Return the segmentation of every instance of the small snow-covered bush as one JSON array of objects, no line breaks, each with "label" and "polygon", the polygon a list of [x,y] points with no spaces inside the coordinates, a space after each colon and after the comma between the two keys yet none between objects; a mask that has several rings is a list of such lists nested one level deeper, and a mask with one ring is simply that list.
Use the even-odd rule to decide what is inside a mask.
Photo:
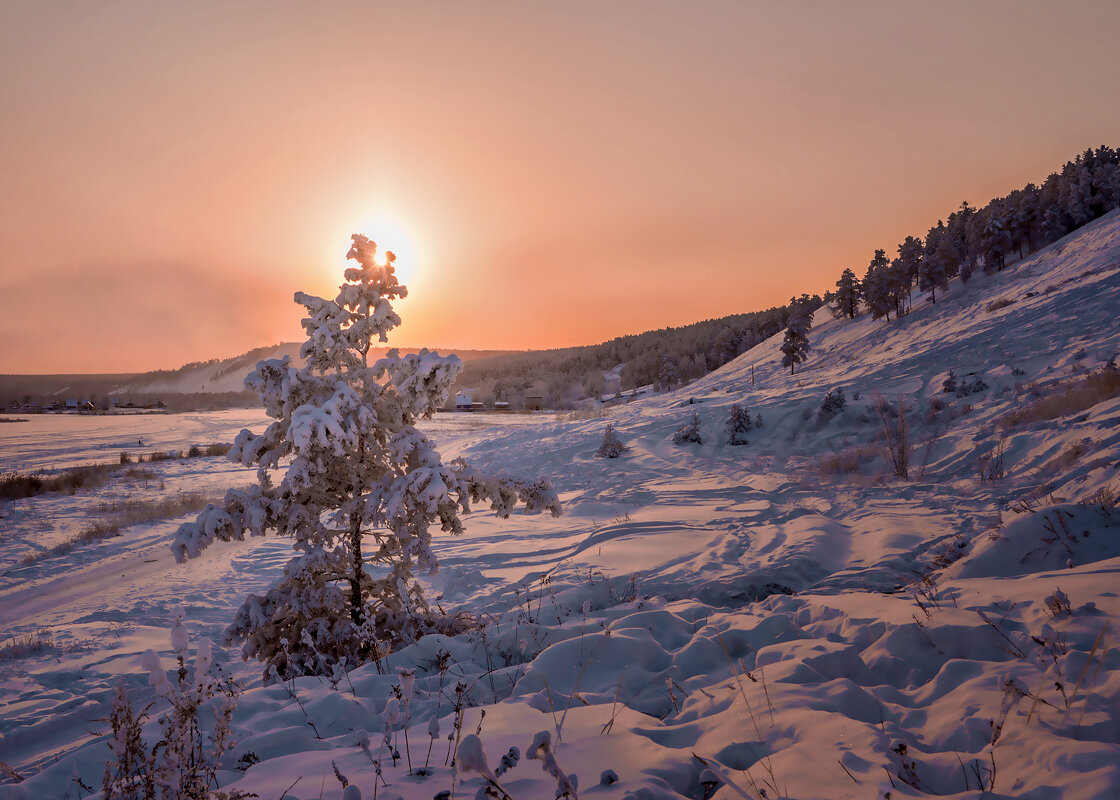
[{"label": "small snow-covered bush", "polygon": [[829,391],[823,400],[818,412],[818,417],[825,421],[828,421],[841,412],[846,405],[846,399],[842,388],[838,387]]},{"label": "small snow-covered bush", "polygon": [[287,564],[279,581],[263,595],[249,595],[226,632],[228,642],[243,644],[242,656],[264,662],[266,683],[303,674],[331,675],[409,644],[428,632],[455,633],[465,622],[430,607],[415,572],[434,574],[439,566],[431,545],[433,524],[452,536],[463,532],[461,515],[470,511],[470,503],[485,500],[501,516],[508,516],[520,500],[527,511],[560,513],[559,501],[548,481],[485,477],[460,459],[446,465],[433,444],[414,424],[442,406],[462,364],[456,356],[442,357],[425,349],[402,357],[396,349],[371,364],[369,350],[401,322],[391,303],[408,292],[397,280],[392,252],[379,259],[375,242],[356,234],[347,257],[358,265],[348,268],[334,301],[297,292],[294,299],[308,311],[301,324],[308,335],[299,352],[306,365],[296,368],[288,357],[260,361],[244,383],[258,395],[272,423],[261,433],[242,430],[226,457],[245,466],[257,466],[258,485],[228,491],[222,505],[208,505],[194,522],[180,526],[171,548],[178,562],[197,556],[212,543],[274,533],[291,538],[296,556]]},{"label": "small snow-covered bush", "polygon": [[955,393],[958,388],[957,378],[954,370],[950,369],[945,380],[943,381],[942,388],[942,393]]},{"label": "small snow-covered bush", "polygon": [[[149,682],[170,707],[159,719],[162,739],[149,748],[143,740],[143,728],[149,717],[148,708],[136,712],[123,684],[117,687],[108,721],[112,732],[108,744],[113,758],[106,763],[102,784],[103,797],[107,800],[206,800],[220,797],[232,800],[253,796],[239,791],[214,793],[221,756],[234,745],[231,722],[241,687],[214,665],[209,642],[202,640],[198,646],[193,664],[189,668],[186,659],[189,642],[181,617],[176,619],[170,637],[178,662],[175,682],[169,680],[157,654],[150,650],[142,655],[142,664],[149,672]],[[213,721],[203,723],[203,711]]]},{"label": "small snow-covered bush", "polygon": [[701,433],[701,421],[698,413],[694,412],[689,422],[677,430],[674,434],[673,439],[673,443],[678,445],[689,443],[703,444],[703,439]]},{"label": "small snow-covered bush", "polygon": [[962,397],[983,391],[989,388],[980,376],[976,376],[974,380],[961,382],[956,391],[957,397]]},{"label": "small snow-covered bush", "polygon": [[731,408],[725,426],[728,444],[733,445],[745,445],[749,443],[744,434],[749,433],[754,427],[748,408],[735,403]]},{"label": "small snow-covered bush", "polygon": [[613,424],[608,424],[605,430],[601,445],[595,455],[602,458],[616,458],[626,453],[629,449],[619,438],[616,433]]}]

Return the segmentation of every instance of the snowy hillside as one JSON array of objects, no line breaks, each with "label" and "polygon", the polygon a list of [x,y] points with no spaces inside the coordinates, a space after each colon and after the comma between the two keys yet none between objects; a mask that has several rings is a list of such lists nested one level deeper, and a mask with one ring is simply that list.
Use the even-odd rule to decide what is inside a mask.
[{"label": "snowy hillside", "polygon": [[[442,569],[432,582],[445,610],[473,613],[480,627],[458,637],[433,636],[336,681],[308,678],[262,687],[259,667],[220,647],[222,630],[247,592],[262,592],[290,557],[289,541],[271,538],[215,545],[194,561],[176,567],[167,546],[180,519],[126,526],[121,536],[49,556],[42,553],[117,501],[244,486],[252,472],[216,459],[148,464],[150,475],[70,496],[46,495],[0,504],[0,677],[0,793],[4,798],[85,797],[99,788],[107,756],[106,718],[115,686],[123,679],[138,708],[159,699],[139,655],[153,647],[174,678],[169,630],[181,608],[193,641],[212,640],[216,659],[246,685],[232,722],[237,743],[222,759],[219,783],[267,798],[340,798],[342,773],[368,799],[476,798],[485,784],[477,770],[454,777],[452,741],[477,733],[491,770],[516,746],[497,782],[516,800],[557,797],[557,783],[528,752],[536,734],[548,730],[555,762],[578,779],[568,796],[611,799],[908,797],[1109,798],[1120,796],[1120,393],[1113,387],[1086,401],[1120,347],[1120,213],[1114,212],[1019,264],[961,285],[896,321],[815,318],[810,358],[794,376],[780,366],[779,335],[690,386],[613,409],[601,419],[480,418],[465,426],[431,428],[445,459],[462,455],[484,470],[550,476],[566,507],[563,517],[470,515],[462,538],[436,537]],[[398,667],[417,670],[407,717],[383,735]],[[732,447],[723,428],[735,403],[762,419]],[[630,450],[616,460],[593,457],[609,422]],[[905,431],[908,480],[900,478],[884,455]],[[675,445],[672,434],[697,413],[703,443]],[[819,412],[827,392],[840,389],[846,402],[831,415]],[[460,766],[483,766],[477,753],[461,751]],[[952,369],[959,391],[942,391]]]},{"label": "snowy hillside", "polygon": [[179,394],[241,392],[245,390],[243,383],[244,377],[257,361],[267,358],[280,358],[286,355],[298,360],[299,352],[299,343],[283,343],[274,346],[258,348],[236,357],[186,365],[176,370],[165,370],[146,373],[136,376],[134,381],[116,390],[112,394]]},{"label": "snowy hillside", "polygon": [[[158,395],[163,394],[209,394],[245,391],[244,382],[245,375],[261,360],[290,356],[295,363],[300,364],[300,343],[282,343],[274,346],[257,348],[235,357],[186,365],[176,370],[162,370],[138,375],[132,382],[114,389],[111,394],[119,395],[140,394]],[[504,354],[509,351],[479,350],[470,350],[459,353],[463,361],[487,358]],[[390,347],[371,348],[370,359],[382,358]],[[416,348],[402,348],[402,353],[416,352]]]}]

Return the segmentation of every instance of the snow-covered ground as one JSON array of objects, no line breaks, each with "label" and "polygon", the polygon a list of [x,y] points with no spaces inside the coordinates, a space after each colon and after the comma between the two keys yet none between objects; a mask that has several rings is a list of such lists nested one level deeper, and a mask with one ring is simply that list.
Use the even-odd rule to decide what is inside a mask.
[{"label": "snow-covered ground", "polygon": [[[474,772],[455,783],[447,749],[458,683],[465,684],[462,734],[478,733],[491,767],[514,745],[523,758],[498,780],[518,800],[555,797],[556,781],[526,756],[535,733],[551,731],[556,762],[578,778],[579,796],[641,800],[708,797],[874,798],[884,787],[898,797],[1112,798],[1120,796],[1120,509],[1110,497],[1120,493],[1120,397],[1053,419],[1005,428],[1000,419],[1099,368],[1120,349],[1120,217],[1115,213],[996,276],[977,276],[898,321],[833,320],[818,312],[809,362],[793,377],[778,365],[780,335],[688,387],[616,408],[600,419],[493,417],[432,429],[446,458],[462,455],[484,470],[550,476],[566,507],[563,517],[471,515],[465,536],[437,540],[442,569],[433,587],[446,610],[470,610],[485,626],[456,638],[432,636],[335,684],[315,678],[262,688],[258,667],[216,646],[217,655],[247,686],[233,721],[239,743],[224,759],[221,784],[272,798],[339,798],[332,761],[367,798],[374,796],[374,767],[359,744],[367,732],[384,767],[378,798],[427,800],[446,790],[474,798],[483,780]],[[84,797],[99,785],[107,752],[104,721],[115,685],[124,679],[139,706],[157,698],[137,657],[154,647],[172,668],[168,628],[181,607],[193,637],[215,642],[245,594],[265,589],[291,554],[283,538],[214,545],[198,559],[176,567],[166,546],[180,519],[126,528],[120,537],[29,562],[26,557],[65,538],[114,498],[218,491],[251,481],[251,474],[218,458],[149,464],[156,477],[124,478],[73,496],[46,495],[0,505],[0,632],[7,638],[50,629],[51,647],[0,661],[0,758],[25,780],[0,785],[3,798]],[[1,430],[4,466],[60,466],[67,451],[113,454],[138,433],[130,427],[89,437]],[[154,447],[229,440],[245,412],[143,418]],[[400,761],[380,750],[384,708],[401,666],[417,669],[408,740],[393,734]],[[908,482],[895,477],[881,454],[883,428],[873,397],[904,410],[913,449]],[[745,446],[728,446],[722,426],[735,402],[763,418]],[[609,422],[631,450],[617,460],[593,458]],[[671,435],[697,412],[706,442],[677,447]],[[948,370],[989,388],[961,397],[940,391]],[[848,402],[830,421],[816,413],[827,391],[840,387]],[[429,752],[428,725],[435,715],[442,733]],[[726,782],[710,796],[706,769]],[[606,769],[619,779],[601,786]]]}]

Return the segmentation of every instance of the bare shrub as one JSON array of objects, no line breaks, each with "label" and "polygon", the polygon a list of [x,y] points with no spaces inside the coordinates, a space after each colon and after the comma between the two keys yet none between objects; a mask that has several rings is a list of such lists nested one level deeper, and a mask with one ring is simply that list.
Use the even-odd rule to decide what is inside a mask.
[{"label": "bare shrub", "polygon": [[1083,506],[1088,507],[1095,506],[1107,513],[1112,511],[1120,501],[1120,494],[1114,486],[1104,486],[1082,497],[1078,502]]},{"label": "bare shrub", "polygon": [[131,453],[126,451],[122,451],[119,456],[119,464],[123,465],[132,464],[132,458]]},{"label": "bare shrub", "polygon": [[904,480],[909,480],[909,475],[911,448],[904,404],[900,398],[896,409],[892,408],[879,392],[875,392],[873,396],[874,406],[879,417],[884,441],[883,456],[890,466],[894,475]]},{"label": "bare shrub", "polygon": [[1021,425],[1047,420],[1051,420],[1081,412],[1094,406],[1099,403],[1120,395],[1120,370],[1105,368],[1068,385],[1063,392],[1046,397],[1002,417],[998,424],[1005,429]]},{"label": "bare shrub", "polygon": [[1027,490],[1010,503],[1009,508],[1016,513],[1034,513],[1045,503],[1052,504],[1056,502],[1052,494],[1055,488],[1054,483],[1044,483]]},{"label": "bare shrub", "polygon": [[994,301],[993,301],[986,306],[986,312],[990,313],[1011,305],[1016,301],[1005,298],[1000,298]]},{"label": "bare shrub", "polygon": [[977,463],[980,482],[993,482],[1001,480],[1006,476],[1005,460],[1006,448],[1005,440],[1001,439],[992,450],[977,457]]},{"label": "bare shrub", "polygon": [[212,443],[204,449],[203,455],[209,457],[215,457],[227,455],[231,448],[231,444],[225,443]]}]

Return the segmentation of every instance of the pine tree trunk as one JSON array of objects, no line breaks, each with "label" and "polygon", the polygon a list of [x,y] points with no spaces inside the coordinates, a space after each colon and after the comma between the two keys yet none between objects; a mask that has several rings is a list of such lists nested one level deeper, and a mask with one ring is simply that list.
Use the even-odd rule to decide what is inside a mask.
[{"label": "pine tree trunk", "polygon": [[359,626],[363,624],[364,618],[360,580],[363,568],[363,560],[361,548],[361,514],[354,513],[350,540],[352,556],[352,573],[350,579],[351,596],[350,601],[350,610],[352,621]]}]

